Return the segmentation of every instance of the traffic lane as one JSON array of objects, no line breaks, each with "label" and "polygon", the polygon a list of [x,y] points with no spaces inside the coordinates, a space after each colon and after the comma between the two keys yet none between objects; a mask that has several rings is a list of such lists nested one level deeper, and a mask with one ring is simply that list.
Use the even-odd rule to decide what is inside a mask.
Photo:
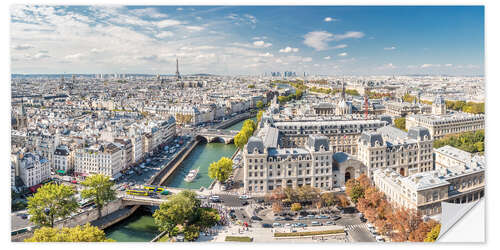
[{"label": "traffic lane", "polygon": [[[28,215],[27,210],[22,210],[24,211],[20,211],[12,213],[11,214],[11,230],[16,230],[28,227],[31,227],[35,225],[27,218]],[[25,219],[21,217],[24,215],[27,217]]]},{"label": "traffic lane", "polygon": [[366,223],[361,222],[358,216],[352,215],[344,217],[338,221],[338,224],[346,227],[350,225],[352,225],[356,226],[351,229],[347,230],[348,233],[354,242],[375,242],[376,240],[368,229],[366,225]]},{"label": "traffic lane", "polygon": [[250,201],[248,200],[239,199],[239,196],[237,195],[223,194],[217,194],[217,196],[219,196],[222,204],[228,207],[240,207],[244,206],[245,202],[248,203],[250,203]]}]

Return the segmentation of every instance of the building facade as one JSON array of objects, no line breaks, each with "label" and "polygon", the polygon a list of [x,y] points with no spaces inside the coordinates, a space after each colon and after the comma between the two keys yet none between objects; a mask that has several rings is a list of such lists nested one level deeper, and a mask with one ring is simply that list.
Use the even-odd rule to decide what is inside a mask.
[{"label": "building facade", "polygon": [[102,174],[107,176],[114,177],[118,176],[123,167],[122,156],[122,150],[117,146],[113,143],[108,143],[104,145],[95,145],[91,147],[81,148],[76,150],[75,157],[75,172],[82,175]]},{"label": "building facade", "polygon": [[32,187],[42,183],[50,178],[50,164],[48,160],[35,153],[28,152],[24,154],[24,155],[20,161],[20,177],[26,187]]},{"label": "building facade", "polygon": [[399,129],[392,126],[387,126],[379,129],[375,132],[363,132],[359,139],[358,148],[358,158],[367,168],[368,177],[372,177],[375,169],[390,169],[397,172],[403,176],[407,176],[413,173],[429,171],[433,170],[433,141],[430,136],[429,132],[426,128],[418,127],[411,128],[407,133]]},{"label": "building facade", "polygon": [[480,130],[484,129],[484,114],[471,114],[460,112],[456,113],[441,115],[410,115],[406,117],[406,128],[416,126],[425,127],[430,131],[431,135],[434,139],[439,139],[447,135],[468,132]]}]

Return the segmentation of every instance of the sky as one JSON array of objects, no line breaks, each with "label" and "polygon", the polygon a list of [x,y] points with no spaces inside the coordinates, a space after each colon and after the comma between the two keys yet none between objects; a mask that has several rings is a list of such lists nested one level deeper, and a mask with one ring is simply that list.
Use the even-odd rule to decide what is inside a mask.
[{"label": "sky", "polygon": [[179,58],[180,74],[205,73],[227,75],[257,75],[272,72],[294,71],[300,76],[305,72],[311,75],[401,75],[416,74],[461,75],[484,75],[484,8],[480,6],[416,6],[179,6],[121,6],[117,5],[61,6],[12,5],[10,9],[11,17],[10,33],[11,37],[11,74],[110,73],[175,74],[175,58]]}]

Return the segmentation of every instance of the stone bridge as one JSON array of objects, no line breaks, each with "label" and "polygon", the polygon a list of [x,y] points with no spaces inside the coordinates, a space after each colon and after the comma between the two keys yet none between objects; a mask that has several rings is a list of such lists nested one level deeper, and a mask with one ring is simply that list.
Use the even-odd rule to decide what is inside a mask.
[{"label": "stone bridge", "polygon": [[234,138],[239,131],[232,130],[212,129],[204,129],[199,131],[196,135],[196,139],[199,140],[205,140],[209,143],[214,142],[223,142],[227,144],[234,143]]},{"label": "stone bridge", "polygon": [[120,198],[122,202],[122,206],[142,205],[149,206],[158,206],[162,203],[167,201],[167,199],[157,199],[148,197],[138,196],[129,195],[125,195]]}]

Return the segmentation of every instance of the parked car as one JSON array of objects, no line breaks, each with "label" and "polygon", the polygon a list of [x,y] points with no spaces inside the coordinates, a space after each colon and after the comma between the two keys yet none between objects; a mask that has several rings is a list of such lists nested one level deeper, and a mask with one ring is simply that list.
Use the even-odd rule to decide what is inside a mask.
[{"label": "parked car", "polygon": [[337,224],[333,221],[328,221],[324,224],[329,225],[335,225]]},{"label": "parked car", "polygon": [[279,223],[276,222],[271,225],[274,227],[281,227],[282,225],[283,224]]},{"label": "parked car", "polygon": [[276,221],[280,221],[285,220],[283,218],[278,216],[279,217],[275,217],[274,220]]},{"label": "parked car", "polygon": [[242,204],[244,206],[248,205],[249,204],[248,201],[243,201]]},{"label": "parked car", "polygon": [[310,219],[314,219],[315,216],[311,214],[306,216],[308,217],[306,218]]},{"label": "parked car", "polygon": [[263,225],[262,223],[262,228],[272,228],[274,227],[270,224],[264,223]]},{"label": "parked car", "polygon": [[384,238],[381,236],[377,236],[376,239],[377,242],[385,242]]},{"label": "parked car", "polygon": [[206,199],[206,196],[202,195],[199,195],[195,197],[198,199]]},{"label": "parked car", "polygon": [[339,220],[340,218],[341,220],[341,217],[337,215],[336,215],[331,218],[331,219],[335,221]]},{"label": "parked car", "polygon": [[238,197],[240,198],[238,199],[242,199],[245,200],[251,198],[247,195],[242,195]]},{"label": "parked car", "polygon": [[284,217],[284,220],[287,221],[291,221],[294,219],[290,217]]},{"label": "parked car", "polygon": [[322,223],[321,223],[317,221],[312,221],[311,224],[313,226],[322,226]]},{"label": "parked car", "polygon": [[262,218],[259,217],[254,215],[254,216],[251,217],[252,220],[261,221],[262,221]]},{"label": "parked car", "polygon": [[304,220],[308,218],[304,216],[300,216],[299,215],[298,220]]},{"label": "parked car", "polygon": [[320,215],[319,218],[322,219],[329,219],[330,217],[326,215]]}]

